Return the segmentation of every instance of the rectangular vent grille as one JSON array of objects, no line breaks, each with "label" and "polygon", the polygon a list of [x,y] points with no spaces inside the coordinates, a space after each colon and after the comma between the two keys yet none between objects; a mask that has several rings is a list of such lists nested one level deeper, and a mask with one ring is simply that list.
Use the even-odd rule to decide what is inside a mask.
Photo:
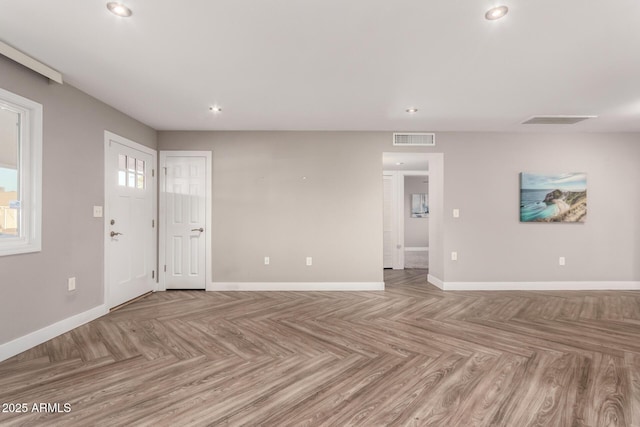
[{"label": "rectangular vent grille", "polygon": [[435,133],[393,133],[393,146],[435,146]]},{"label": "rectangular vent grille", "polygon": [[598,116],[535,116],[521,123],[524,124],[535,124],[556,125],[573,124],[589,119],[597,117]]}]

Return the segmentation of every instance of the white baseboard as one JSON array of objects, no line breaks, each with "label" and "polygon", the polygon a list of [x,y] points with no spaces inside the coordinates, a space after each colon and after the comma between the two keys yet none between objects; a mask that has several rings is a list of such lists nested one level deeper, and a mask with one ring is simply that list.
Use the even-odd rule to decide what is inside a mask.
[{"label": "white baseboard", "polygon": [[384,282],[212,282],[207,287],[207,291],[306,291],[384,291]]},{"label": "white baseboard", "polygon": [[440,279],[430,274],[428,274],[427,279],[430,284],[432,284],[440,289],[444,290],[444,282]]},{"label": "white baseboard", "polygon": [[640,290],[640,281],[556,281],[534,282],[441,282],[442,287],[429,279],[430,282],[446,291],[509,291],[513,290],[530,291],[560,291],[613,290]]},{"label": "white baseboard", "polygon": [[62,320],[38,330],[0,345],[0,362],[45,342],[84,324],[96,319],[108,313],[107,305],[101,305],[68,318]]},{"label": "white baseboard", "polygon": [[405,247],[405,252],[427,252],[429,251],[429,247]]}]

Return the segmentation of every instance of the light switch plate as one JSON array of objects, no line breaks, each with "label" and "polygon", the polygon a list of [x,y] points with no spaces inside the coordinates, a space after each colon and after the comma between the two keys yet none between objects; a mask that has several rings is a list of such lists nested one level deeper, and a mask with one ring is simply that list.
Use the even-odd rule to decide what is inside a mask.
[{"label": "light switch plate", "polygon": [[306,257],[306,265],[308,266],[312,266],[312,257]]},{"label": "light switch plate", "polygon": [[459,209],[453,209],[453,217],[455,218],[459,218],[460,214],[460,213]]},{"label": "light switch plate", "polygon": [[98,218],[104,217],[103,216],[103,207],[101,206],[93,206],[93,217]]},{"label": "light switch plate", "polygon": [[269,265],[270,263],[270,258],[267,256],[265,256],[264,259],[264,265]]}]

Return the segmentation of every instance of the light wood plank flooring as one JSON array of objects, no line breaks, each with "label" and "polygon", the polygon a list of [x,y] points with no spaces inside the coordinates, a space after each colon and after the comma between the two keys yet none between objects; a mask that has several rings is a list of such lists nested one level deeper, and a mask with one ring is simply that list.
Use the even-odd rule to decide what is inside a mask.
[{"label": "light wood plank flooring", "polygon": [[424,270],[386,271],[386,292],[238,292],[216,293],[181,291],[156,293],[0,364],[0,403],[10,403],[44,403],[70,403],[71,413],[0,413],[0,425],[122,426],[147,425],[350,426],[640,426],[640,292],[443,292],[428,284]]}]

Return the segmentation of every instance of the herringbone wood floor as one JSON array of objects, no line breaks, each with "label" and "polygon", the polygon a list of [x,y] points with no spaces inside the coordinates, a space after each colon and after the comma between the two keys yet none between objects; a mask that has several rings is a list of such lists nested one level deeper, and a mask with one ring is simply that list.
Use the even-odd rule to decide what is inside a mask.
[{"label": "herringbone wood floor", "polygon": [[295,292],[211,293],[188,291],[156,293],[0,364],[0,403],[71,403],[71,413],[0,414],[1,425],[226,425],[299,426],[304,425],[423,426],[640,426],[640,292],[442,292],[427,284],[424,270],[386,271],[386,292]]}]

